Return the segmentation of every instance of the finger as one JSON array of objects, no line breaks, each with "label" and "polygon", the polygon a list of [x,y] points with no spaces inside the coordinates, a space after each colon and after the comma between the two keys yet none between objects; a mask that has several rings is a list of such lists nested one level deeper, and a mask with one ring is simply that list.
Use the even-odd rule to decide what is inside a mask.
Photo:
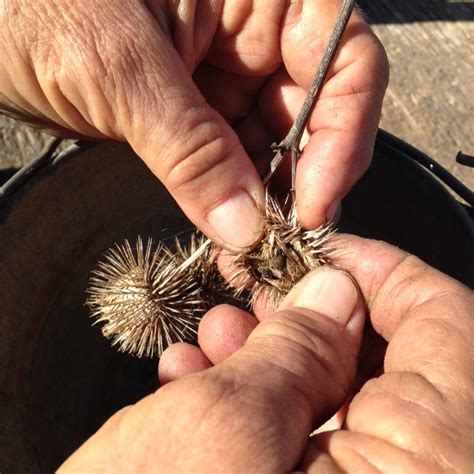
[{"label": "finger", "polygon": [[[356,277],[367,300],[374,328],[389,341],[384,363],[384,374],[365,384],[350,406],[346,420],[346,427],[352,434],[335,433],[318,441],[318,448],[343,461],[348,444],[360,456],[361,464],[341,464],[345,470],[356,470],[369,461],[371,465],[385,466],[389,455],[398,453],[399,461],[413,466],[414,458],[436,472],[446,459],[461,472],[466,471],[469,447],[466,443],[465,430],[472,427],[470,413],[472,409],[472,373],[469,355],[472,351],[471,333],[472,327],[470,315],[474,306],[474,295],[468,288],[402,251],[387,244],[343,235],[337,244],[346,250],[338,258]],[[446,433],[450,433],[450,441],[446,442]],[[439,453],[433,458],[433,449]]]},{"label": "finger", "polygon": [[[444,358],[449,355],[449,361],[463,371],[461,361],[456,354],[466,342],[463,336],[469,333],[468,322],[464,315],[469,314],[469,305],[473,300],[473,293],[461,283],[438,271],[411,255],[386,243],[350,236],[340,235],[333,242],[338,251],[335,262],[348,270],[358,281],[369,308],[371,322],[374,328],[389,344],[385,360],[385,371],[407,370],[423,374],[433,383],[444,380],[443,368],[446,364]],[[459,336],[459,344],[453,352],[450,347],[443,346],[437,338],[443,333],[446,338],[448,329],[454,331],[453,342]],[[424,364],[428,357],[434,364]],[[426,324],[426,330],[421,329]]]},{"label": "finger", "polygon": [[221,362],[226,359],[242,346],[251,332],[257,324],[256,319],[246,312],[229,305],[221,305],[210,310],[203,318],[200,323],[198,337],[199,347],[184,343],[173,344],[164,351],[159,362],[158,373],[161,386],[191,373],[198,372]]},{"label": "finger", "polygon": [[[473,298],[473,292],[457,281],[427,265],[419,259],[385,243],[349,236],[341,236],[334,243],[341,249],[337,261],[350,271],[359,282],[368,304],[374,329],[389,342],[385,363],[385,371],[412,371],[424,375],[441,390],[445,389],[442,381],[447,379],[443,372],[447,362],[460,371],[459,376],[463,373],[462,360],[457,354],[467,353],[466,336],[469,332],[469,318],[464,316],[471,313]],[[443,341],[448,335],[452,336],[452,342],[457,341],[457,346],[447,346]],[[433,361],[426,365],[426,360]]]},{"label": "finger", "polygon": [[[263,186],[256,170],[235,133],[220,114],[207,103],[192,79],[190,72],[172,44],[143,2],[111,2],[87,10],[90,14],[86,23],[78,13],[87,6],[82,2],[74,12],[55,2],[49,2],[40,12],[48,23],[58,21],[58,34],[51,47],[40,29],[40,44],[48,48],[35,55],[36,74],[42,78],[41,89],[57,114],[68,118],[68,126],[89,135],[89,129],[95,130],[95,136],[105,136],[127,141],[166,187],[189,218],[206,234],[220,244],[241,249],[252,245],[260,236],[263,223],[256,206],[263,202]],[[56,62],[55,74],[53,80],[44,58],[51,55]],[[122,34],[117,34],[117,17],[121,18]],[[216,16],[212,15],[208,21],[216,21]],[[60,54],[67,47],[68,55]],[[39,28],[20,28],[35,31]]]},{"label": "finger", "polygon": [[160,358],[158,368],[158,375],[161,386],[172,381],[179,379],[189,374],[201,371],[211,367],[213,365],[200,348],[186,343],[177,343],[170,346],[165,350]]},{"label": "finger", "polygon": [[235,126],[235,130],[246,150],[251,151],[267,152],[271,154],[271,144],[275,141],[275,137],[269,130],[266,123],[261,116],[258,109],[256,107],[250,111],[248,115],[237,124]]},{"label": "finger", "polygon": [[[388,79],[388,69],[386,57],[382,47],[370,29],[356,12],[351,19],[335,60],[312,115],[309,129],[310,139],[298,164],[296,182],[299,220],[307,227],[315,227],[334,217],[344,196],[367,168],[370,162],[384,94]],[[341,5],[340,1],[317,0],[313,2],[298,2],[294,7],[290,7],[282,29],[282,53],[285,66],[292,80],[301,87],[308,90]]]},{"label": "finger", "polygon": [[206,356],[214,365],[224,361],[244,345],[249,335],[257,325],[257,320],[247,312],[229,305],[221,305],[212,309],[204,316],[199,325],[198,340],[200,346],[203,352]]},{"label": "finger", "polygon": [[269,131],[257,109],[253,109],[249,114],[234,127],[244,148],[249,154],[260,176],[266,174],[271,160],[273,156],[271,145],[275,142],[275,138]]},{"label": "finger", "polygon": [[328,420],[318,428],[311,434],[313,436],[317,434],[340,429],[343,426],[349,404],[352,397],[350,395],[349,397],[337,412]]},{"label": "finger", "polygon": [[357,362],[357,357],[364,321],[363,306],[353,282],[345,273],[330,269],[325,269],[306,277],[290,292],[278,312],[268,317],[256,327],[241,350],[213,369],[222,383],[231,383],[236,391],[231,400],[245,399],[247,404],[255,403],[266,408],[253,413],[251,426],[266,426],[265,432],[253,433],[246,430],[247,442],[240,442],[243,452],[237,452],[233,462],[240,457],[257,456],[254,446],[263,443],[272,449],[265,461],[269,472],[290,470],[296,463],[307,441],[308,436],[315,426],[330,418],[345,401],[354,378]]},{"label": "finger", "polygon": [[228,123],[234,125],[241,120],[246,118],[255,100],[255,95],[258,91],[265,80],[265,76],[240,75],[233,72],[226,71],[219,67],[214,67],[205,61],[198,66],[193,75],[193,80],[205,96],[208,103],[224,117]]},{"label": "finger", "polygon": [[[344,268],[357,280],[370,311],[370,318],[375,330],[389,342],[392,337],[413,307],[436,298],[448,289],[456,291],[466,287],[450,277],[439,272],[405,251],[382,241],[372,240],[345,234],[338,234],[333,238],[332,243],[335,249],[334,258],[334,263]],[[395,305],[390,299],[388,292],[394,290],[405,291],[402,298],[397,298]]]},{"label": "finger", "polygon": [[247,272],[243,272],[239,265],[235,263],[236,258],[237,258],[235,253],[224,250],[219,253],[217,260],[218,269],[224,278],[231,286],[236,287],[240,287],[247,284],[250,289],[252,281],[249,276]]},{"label": "finger", "polygon": [[[218,466],[222,472],[288,472],[298,463],[315,422],[329,417],[345,400],[355,372],[358,347],[364,322],[364,312],[354,282],[343,272],[327,270],[309,276],[289,294],[282,309],[256,327],[243,347],[222,363],[210,369],[169,384],[130,408],[121,421],[116,433],[99,430],[69,461],[68,467],[86,470],[86,466],[120,465],[139,466],[143,472],[159,465],[162,470],[194,471],[203,465]],[[83,456],[95,446],[103,448],[94,450],[95,458]],[[215,449],[202,449],[212,445]]]},{"label": "finger", "polygon": [[[236,134],[220,114],[205,101],[177,53],[161,32],[156,29],[145,36],[141,34],[138,41],[146,42],[145,53],[136,59],[135,71],[128,71],[126,75],[136,74],[135,81],[141,84],[132,98],[131,108],[136,114],[133,121],[127,123],[123,130],[127,139],[152,170],[166,186],[188,217],[206,234],[218,242],[234,248],[250,247],[259,237],[263,224],[255,204],[262,202],[263,187],[256,170],[240,143]],[[154,70],[155,74],[143,84],[140,75],[142,70]]]},{"label": "finger", "polygon": [[271,302],[269,302],[268,293],[264,291],[259,296],[253,304],[253,311],[258,320],[263,320],[268,317],[272,314],[271,307]]},{"label": "finger", "polygon": [[[285,137],[295,120],[300,111],[307,94],[307,91],[294,82],[285,69],[281,68],[266,83],[259,96],[258,104],[260,112],[271,133],[280,141]],[[312,120],[310,115],[309,120]]]}]

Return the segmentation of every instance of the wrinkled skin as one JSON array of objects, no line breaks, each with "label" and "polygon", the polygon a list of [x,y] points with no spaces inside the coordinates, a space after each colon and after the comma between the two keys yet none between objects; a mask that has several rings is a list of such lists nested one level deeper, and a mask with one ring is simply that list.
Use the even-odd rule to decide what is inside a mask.
[{"label": "wrinkled skin", "polygon": [[[255,206],[263,202],[263,187],[259,176],[269,165],[271,143],[283,139],[300,108],[313,77],[341,4],[340,0],[287,1],[279,0],[176,0],[120,1],[97,2],[86,0],[3,0],[0,4],[0,109],[13,116],[56,133],[100,139],[107,138],[128,141],[153,172],[165,185],[191,220],[205,233],[216,241],[231,248],[252,246],[260,236],[263,221]],[[369,165],[388,75],[388,66],[383,48],[359,14],[354,12],[320,99],[308,125],[309,141],[298,165],[296,187],[299,216],[305,227],[314,228],[337,214],[341,199]]]},{"label": "wrinkled skin", "polygon": [[[65,472],[223,471],[228,472],[284,472],[298,467],[313,472],[410,472],[469,471],[472,466],[472,291],[401,251],[380,243],[346,237],[344,259],[339,263],[353,274],[361,288],[359,293],[347,277],[336,271],[312,275],[294,288],[278,313],[268,314],[261,308],[259,324],[239,309],[221,305],[208,313],[200,326],[199,348],[178,343],[162,356],[159,371],[164,388],[112,417],[61,469]],[[284,137],[302,104],[340,5],[340,0],[287,1],[129,1],[3,0],[0,4],[0,108],[10,115],[59,134],[128,141],[180,204],[192,221],[213,239],[232,248],[251,246],[258,238],[262,223],[255,206],[262,202],[263,188],[258,174],[268,165],[270,144]],[[308,142],[298,166],[296,188],[299,217],[306,227],[315,227],[335,215],[340,201],[369,164],[388,74],[384,50],[358,14],[354,14],[308,128]],[[363,334],[365,304],[375,332]],[[310,432],[319,426],[319,434],[308,440]]]},{"label": "wrinkled skin", "polygon": [[[199,348],[185,344],[176,344],[167,349],[160,360],[159,374],[163,387],[136,404],[117,413],[62,466],[61,472],[285,472],[296,469],[312,472],[417,472],[470,472],[473,460],[472,435],[474,429],[472,417],[472,323],[473,293],[465,286],[428,266],[418,259],[384,243],[345,236],[338,243],[347,250],[339,262],[348,268],[360,284],[358,290],[348,275],[336,270],[321,271],[309,275],[292,290],[277,313],[260,317],[258,323],[241,310],[228,306],[217,306],[205,316],[199,329]],[[386,353],[375,351],[366,336],[361,343],[366,306],[375,332],[388,343]],[[381,365],[379,375],[356,374],[358,358],[366,350],[371,354],[371,366]],[[362,383],[348,407],[344,402],[354,395],[356,376]],[[337,411],[336,415],[310,439],[309,433],[330,418]]]}]

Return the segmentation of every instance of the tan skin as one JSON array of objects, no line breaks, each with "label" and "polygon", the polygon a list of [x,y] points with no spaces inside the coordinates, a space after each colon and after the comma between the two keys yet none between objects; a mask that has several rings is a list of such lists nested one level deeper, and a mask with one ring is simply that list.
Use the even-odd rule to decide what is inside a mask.
[{"label": "tan skin", "polygon": [[[344,265],[358,281],[360,293],[344,275],[310,276],[294,289],[279,312],[269,316],[261,309],[259,325],[244,312],[227,306],[215,308],[202,320],[198,347],[174,345],[161,357],[160,378],[165,387],[134,405],[119,412],[63,465],[62,471],[89,472],[205,471],[278,472],[299,468],[317,472],[395,472],[469,471],[472,410],[469,332],[473,299],[471,291],[399,250],[380,243],[347,237]],[[0,107],[11,115],[59,134],[127,141],[167,187],[191,220],[213,239],[229,247],[247,247],[258,239],[261,224],[254,206],[262,201],[263,189],[259,176],[269,161],[269,144],[283,138],[299,110],[340,6],[339,0],[288,1],[111,1],[107,2],[50,0],[5,0],[0,7]],[[318,226],[336,213],[339,202],[368,166],[388,75],[385,53],[369,28],[355,12],[323,93],[308,125],[308,142],[297,169],[297,196],[300,219],[308,227]],[[345,417],[344,428],[308,439],[309,433],[338,411],[332,425],[340,429],[341,405],[361,386]],[[366,304],[376,333],[389,343],[384,364],[373,333],[361,342]],[[316,279],[326,290],[299,299]],[[222,210],[219,206],[237,195],[243,197]],[[371,374],[379,367],[383,373],[377,379]],[[338,298],[329,298],[327,291],[336,291]],[[340,322],[350,313],[349,324]]]},{"label": "tan skin", "polygon": [[[384,243],[343,236],[338,243],[347,250],[340,261],[358,280],[360,292],[343,272],[331,270],[308,276],[293,289],[278,312],[261,317],[257,324],[241,310],[227,306],[216,307],[205,316],[199,329],[199,348],[185,344],[172,345],[163,355],[160,364],[160,379],[167,384],[150,396],[116,414],[63,465],[61,472],[286,472],[295,469],[316,472],[402,472],[406,473],[469,472],[473,462],[472,449],[472,323],[473,293],[465,286],[428,266],[418,259]],[[332,420],[331,429],[308,439],[310,432],[330,418],[353,392],[357,361],[367,339],[360,348],[366,306],[376,332],[388,342],[386,354],[372,353],[373,364],[381,366],[379,375],[366,377],[344,416]],[[315,277],[324,280],[324,290],[314,288]],[[353,289],[354,301],[348,299],[347,285]],[[310,286],[309,299],[299,297]],[[351,315],[347,326],[342,323],[344,315]]]},{"label": "tan skin", "polygon": [[[75,0],[73,8],[67,0],[4,0],[0,15],[0,108],[14,116],[63,135],[75,134],[95,138],[111,138],[127,141],[169,190],[187,215],[205,234],[229,247],[245,247],[259,240],[262,223],[254,204],[262,204],[263,187],[257,171],[263,172],[269,163],[271,142],[282,140],[296,116],[311,82],[340,7],[340,0],[287,1],[279,0],[106,1]],[[318,226],[337,213],[338,203],[369,165],[388,75],[387,61],[383,48],[359,14],[354,13],[321,98],[308,126],[310,138],[299,164],[296,183],[299,215],[306,227]]]}]

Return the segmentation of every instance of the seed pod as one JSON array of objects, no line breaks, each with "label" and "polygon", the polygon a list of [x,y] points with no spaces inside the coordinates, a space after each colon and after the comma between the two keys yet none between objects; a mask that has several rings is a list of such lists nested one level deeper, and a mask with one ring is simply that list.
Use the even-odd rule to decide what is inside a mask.
[{"label": "seed pod", "polygon": [[139,357],[160,355],[167,346],[175,342],[192,342],[196,340],[199,321],[211,305],[202,298],[202,288],[199,280],[195,278],[194,267],[180,268],[186,256],[186,249],[181,246],[177,255],[172,254],[163,244],[159,243],[153,252],[150,238],[145,248],[139,236],[134,253],[128,241],[108,251],[103,262],[99,264],[90,281],[89,296],[87,303],[91,310],[91,316],[96,318],[96,323],[103,323],[102,332],[105,337],[112,339],[112,345],[117,345],[120,351],[128,352]]},{"label": "seed pod", "polygon": [[184,262],[205,246],[205,250],[193,262],[188,269],[192,274],[194,279],[201,289],[201,297],[208,307],[208,309],[220,304],[229,304],[241,307],[246,306],[246,301],[240,296],[235,294],[228,282],[224,279],[219,270],[216,263],[217,257],[221,249],[217,246],[209,241],[200,233],[194,232],[191,236],[190,240],[185,246],[176,239],[176,256],[180,262]]},{"label": "seed pod", "polygon": [[235,262],[237,269],[232,280],[240,283],[231,289],[218,270],[216,260],[220,249],[199,234],[193,234],[188,244],[184,245],[176,240],[174,253],[160,242],[153,251],[153,242],[149,239],[145,248],[139,236],[134,253],[128,241],[108,251],[90,281],[88,304],[97,323],[102,323],[102,332],[119,350],[141,357],[159,356],[167,346],[175,342],[196,342],[198,326],[205,312],[215,305],[226,303],[241,307],[253,305],[262,294],[266,294],[269,310],[275,309],[281,300],[304,275],[318,266],[330,263],[332,248],[329,242],[334,232],[331,225],[307,232],[297,223],[296,211],[293,206],[286,215],[277,201],[268,196],[264,213],[265,227],[263,240],[250,252],[237,255]]},{"label": "seed pod", "polygon": [[237,254],[235,262],[239,270],[234,273],[233,281],[238,282],[234,294],[239,295],[246,290],[250,291],[250,302],[252,306],[263,293],[267,296],[267,306],[270,311],[274,310],[294,285],[310,271],[322,265],[330,264],[333,247],[329,244],[335,230],[332,224],[322,226],[316,230],[306,231],[297,221],[296,210],[293,205],[286,215],[278,202],[267,194],[264,215],[265,222],[263,239],[251,252]]}]

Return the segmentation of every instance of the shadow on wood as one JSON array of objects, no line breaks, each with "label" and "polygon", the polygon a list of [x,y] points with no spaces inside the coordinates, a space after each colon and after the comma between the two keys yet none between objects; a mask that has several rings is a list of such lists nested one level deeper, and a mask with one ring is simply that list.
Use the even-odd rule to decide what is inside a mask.
[{"label": "shadow on wood", "polygon": [[474,4],[466,2],[449,3],[445,0],[444,1],[436,0],[401,0],[394,2],[391,0],[379,0],[375,2],[370,0],[360,0],[356,3],[366,15],[369,23],[374,24],[401,23],[408,23],[432,21],[474,21]]}]

